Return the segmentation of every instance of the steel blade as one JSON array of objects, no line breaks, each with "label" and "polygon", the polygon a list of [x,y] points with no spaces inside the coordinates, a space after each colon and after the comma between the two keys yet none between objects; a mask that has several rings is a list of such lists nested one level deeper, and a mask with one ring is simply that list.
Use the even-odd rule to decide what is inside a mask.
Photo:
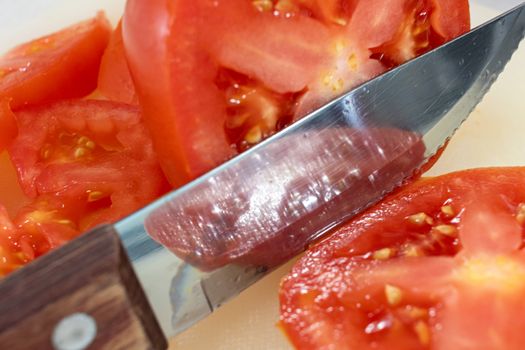
[{"label": "steel blade", "polygon": [[[220,305],[302,250],[314,239],[376,202],[406,179],[439,149],[467,117],[488,90],[516,49],[525,32],[524,4],[455,40],[389,72],[342,96],[271,138],[191,183],[116,224],[119,233],[152,305],[168,337],[178,333],[209,314]],[[149,235],[167,246],[156,243]]]}]

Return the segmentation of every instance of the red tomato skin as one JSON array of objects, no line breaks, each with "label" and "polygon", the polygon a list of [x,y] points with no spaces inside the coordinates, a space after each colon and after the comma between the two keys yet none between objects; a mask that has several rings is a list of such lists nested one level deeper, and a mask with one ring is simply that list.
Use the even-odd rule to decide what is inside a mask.
[{"label": "red tomato skin", "polygon": [[[108,42],[111,30],[110,24],[102,12],[94,18],[77,24],[58,32],[21,45],[13,49],[0,59],[0,76],[0,97],[11,98],[11,106],[14,110],[25,105],[40,104],[64,98],[81,97],[90,93],[97,86],[97,78],[101,57]],[[58,43],[58,47],[53,45]]]},{"label": "red tomato skin", "polygon": [[120,21],[113,32],[108,45],[102,57],[100,67],[98,78],[98,84],[97,88],[98,92],[108,99],[114,101],[137,105],[138,101],[125,54],[122,36],[122,26]]}]

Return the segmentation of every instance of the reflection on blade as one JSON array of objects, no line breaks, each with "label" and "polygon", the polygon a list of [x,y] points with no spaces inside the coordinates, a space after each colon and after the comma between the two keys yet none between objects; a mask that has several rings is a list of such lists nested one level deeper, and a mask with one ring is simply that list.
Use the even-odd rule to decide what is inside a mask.
[{"label": "reflection on blade", "polygon": [[[525,32],[525,4],[452,42],[379,77],[338,99],[238,157],[126,219],[116,225],[156,314],[172,313],[173,318],[159,317],[166,335],[172,335],[202,318],[229,298],[237,294],[274,267],[283,262],[338,223],[382,198],[384,194],[400,184],[441,147],[482,98],[512,55]],[[161,294],[147,288],[155,272],[158,279],[173,277]],[[193,266],[174,257],[168,258],[169,251],[151,241],[146,232]],[[177,264],[164,269],[163,262],[147,269],[147,261],[154,261],[156,257],[170,265],[176,259]]]},{"label": "reflection on blade", "polygon": [[190,191],[181,193],[176,200],[152,213],[146,222],[147,231],[183,259],[204,270],[212,270],[233,262],[249,266],[275,267],[303,250],[311,240],[358,211],[376,201],[402,181],[423,163],[425,148],[420,136],[410,132],[389,128],[370,127],[348,110],[346,100],[327,111],[331,117],[320,119],[316,125],[306,125],[261,148],[250,157],[234,164],[199,184]]}]

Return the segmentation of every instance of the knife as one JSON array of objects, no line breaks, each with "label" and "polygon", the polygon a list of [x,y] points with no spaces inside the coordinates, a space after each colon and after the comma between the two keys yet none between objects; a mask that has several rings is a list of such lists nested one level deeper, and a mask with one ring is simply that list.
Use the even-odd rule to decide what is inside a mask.
[{"label": "knife", "polygon": [[525,34],[525,3],[459,38],[378,77],[345,94],[246,152],[115,224],[97,228],[6,277],[0,284],[0,348],[5,349],[166,349],[166,338],[175,335],[211,313],[218,307],[338,225],[376,202],[409,178],[443,146],[486,93],[512,55]]}]

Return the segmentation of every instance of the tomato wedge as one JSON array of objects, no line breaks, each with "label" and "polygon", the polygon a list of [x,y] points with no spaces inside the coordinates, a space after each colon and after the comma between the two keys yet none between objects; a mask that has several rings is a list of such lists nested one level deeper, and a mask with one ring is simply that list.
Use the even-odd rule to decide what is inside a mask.
[{"label": "tomato wedge", "polygon": [[178,186],[203,173],[288,125],[318,106],[391,67],[425,52],[467,30],[469,26],[468,0],[275,0],[188,1],[176,0],[129,0],[123,19],[123,36],[126,53],[148,129],[152,132],[155,147],[164,170],[172,185]]},{"label": "tomato wedge", "polygon": [[333,233],[326,239],[310,249],[282,282],[280,294],[281,308],[281,323],[293,344],[300,349],[498,349],[521,349],[525,340],[521,325],[525,305],[522,296],[525,291],[525,229],[525,168],[491,168],[463,171],[435,178],[423,179],[402,189]]},{"label": "tomato wedge", "polygon": [[81,97],[90,93],[96,86],[100,60],[109,39],[110,31],[110,24],[103,14],[99,13],[95,18],[77,24],[50,35],[45,36],[16,47],[0,58],[0,97],[6,97],[11,99],[11,108],[16,109],[22,106],[47,102],[63,98]]},{"label": "tomato wedge", "polygon": [[71,220],[75,228],[82,231],[102,222],[114,221],[140,208],[159,196],[168,189],[152,148],[149,135],[142,124],[138,107],[107,101],[83,100],[72,100],[21,109],[15,113],[19,129],[18,136],[9,148],[9,154],[18,174],[19,181],[26,195],[39,201],[42,196],[56,198],[65,202],[71,201],[75,203],[76,214]]},{"label": "tomato wedge", "polygon": [[132,80],[123,45],[121,26],[121,22],[119,22],[110,39],[107,47],[102,57],[98,78],[98,84],[97,89],[100,94],[106,98],[113,101],[134,104],[138,103],[133,81]]}]

